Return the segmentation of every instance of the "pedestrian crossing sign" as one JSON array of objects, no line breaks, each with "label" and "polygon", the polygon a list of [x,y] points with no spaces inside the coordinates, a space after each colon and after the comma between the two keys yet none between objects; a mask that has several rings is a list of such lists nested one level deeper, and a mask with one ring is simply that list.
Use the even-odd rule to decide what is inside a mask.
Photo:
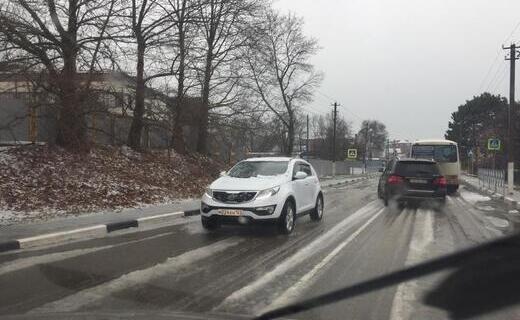
[{"label": "pedestrian crossing sign", "polygon": [[357,157],[357,149],[348,149],[347,152],[347,158],[350,159],[356,159]]},{"label": "pedestrian crossing sign", "polygon": [[492,138],[490,139],[488,139],[488,150],[500,150],[501,144],[501,143],[500,139]]}]

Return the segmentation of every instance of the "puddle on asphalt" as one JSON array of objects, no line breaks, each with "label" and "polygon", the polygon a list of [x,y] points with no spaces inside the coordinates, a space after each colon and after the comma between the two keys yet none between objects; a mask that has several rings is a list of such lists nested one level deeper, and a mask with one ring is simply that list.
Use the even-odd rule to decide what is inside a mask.
[{"label": "puddle on asphalt", "polygon": [[492,224],[496,227],[501,228],[506,228],[509,226],[509,222],[508,220],[492,216],[486,216],[485,218]]},{"label": "puddle on asphalt", "polygon": [[482,216],[485,220],[487,230],[500,231],[504,232],[511,231],[520,230],[520,215],[519,210],[514,209],[503,201],[496,198],[481,194],[476,191],[466,189],[462,187],[459,191],[459,196],[465,201],[473,206],[477,210],[482,213]]}]

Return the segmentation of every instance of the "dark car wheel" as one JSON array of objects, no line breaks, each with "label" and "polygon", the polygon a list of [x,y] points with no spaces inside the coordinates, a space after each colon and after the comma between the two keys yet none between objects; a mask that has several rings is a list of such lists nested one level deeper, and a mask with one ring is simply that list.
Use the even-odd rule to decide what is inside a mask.
[{"label": "dark car wheel", "polygon": [[447,188],[447,193],[448,195],[452,195],[456,193],[458,189],[458,186],[452,185],[448,185]]},{"label": "dark car wheel", "polygon": [[317,198],[316,200],[315,207],[311,212],[310,215],[311,220],[316,221],[320,221],[323,217],[324,206],[323,195],[320,193]]},{"label": "dark car wheel", "polygon": [[291,234],[294,229],[296,216],[296,212],[295,207],[293,202],[289,200],[287,200],[282,210],[282,212],[279,218],[278,225],[279,231],[283,234]]},{"label": "dark car wheel", "polygon": [[384,205],[387,206],[389,205],[389,199],[388,199],[389,197],[387,193],[386,192],[382,198],[383,198]]},{"label": "dark car wheel", "polygon": [[214,230],[220,227],[220,223],[216,220],[211,218],[201,216],[201,222],[204,229],[209,230]]}]

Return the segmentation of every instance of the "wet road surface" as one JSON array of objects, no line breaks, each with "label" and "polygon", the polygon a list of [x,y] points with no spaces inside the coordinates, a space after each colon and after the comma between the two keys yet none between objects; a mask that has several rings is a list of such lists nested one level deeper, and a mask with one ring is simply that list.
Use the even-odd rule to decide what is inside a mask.
[{"label": "wet road surface", "polygon": [[[275,227],[255,226],[227,226],[210,233],[203,230],[198,217],[183,218],[178,224],[138,232],[130,230],[112,234],[105,238],[34,250],[0,254],[0,315],[24,314],[28,317],[54,312],[83,313],[105,312],[116,314],[129,311],[168,312],[176,319],[176,312],[190,312],[208,317],[212,314],[253,316],[274,308],[360,282],[420,262],[512,233],[520,229],[520,214],[500,202],[463,187],[457,195],[450,196],[444,209],[437,211],[424,207],[399,210],[394,206],[385,208],[376,195],[377,179],[372,179],[353,184],[325,189],[325,216],[322,222],[312,222],[307,215],[298,220],[295,231],[289,236],[278,235]],[[297,319],[427,319],[460,318],[453,310],[425,298],[433,296],[454,270],[447,270],[438,273],[291,316]],[[512,303],[499,309],[479,314],[475,318],[490,319],[520,319],[520,305]]]}]

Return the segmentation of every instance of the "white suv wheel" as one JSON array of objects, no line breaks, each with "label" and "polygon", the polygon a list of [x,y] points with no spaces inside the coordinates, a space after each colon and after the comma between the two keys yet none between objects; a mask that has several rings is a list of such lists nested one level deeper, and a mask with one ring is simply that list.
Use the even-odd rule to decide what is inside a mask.
[{"label": "white suv wheel", "polygon": [[314,209],[311,211],[310,216],[313,221],[317,221],[321,220],[323,216],[324,208],[323,195],[320,193],[317,198],[316,201]]},{"label": "white suv wheel", "polygon": [[293,231],[295,224],[296,215],[295,214],[295,207],[293,202],[289,200],[288,199],[284,205],[281,215],[279,218],[278,223],[278,227],[281,233],[285,234],[289,234]]},{"label": "white suv wheel", "polygon": [[286,223],[286,227],[287,231],[292,231],[292,230],[294,226],[294,213],[291,205],[287,208],[286,219],[285,217]]}]

